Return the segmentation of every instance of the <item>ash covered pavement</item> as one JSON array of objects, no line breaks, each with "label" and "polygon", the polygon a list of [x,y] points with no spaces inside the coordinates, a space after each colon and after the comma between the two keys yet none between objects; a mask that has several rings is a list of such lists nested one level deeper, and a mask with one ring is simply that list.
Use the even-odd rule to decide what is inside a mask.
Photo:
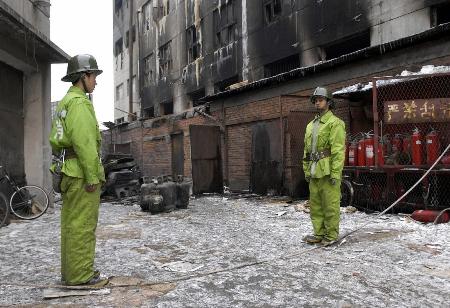
[{"label": "ash covered pavement", "polygon": [[128,199],[121,202],[102,202],[97,234],[96,266],[105,276],[113,276],[103,295],[74,296],[47,300],[42,299],[44,290],[59,283],[59,208],[34,221],[13,223],[0,229],[0,305],[6,306],[15,304],[36,307],[69,305],[113,307],[290,307],[294,306],[321,307],[448,307],[450,296],[450,224],[430,225],[420,224],[403,215],[388,215],[378,218],[373,215],[341,209],[341,234],[345,234],[370,221],[368,226],[348,237],[346,242],[338,247],[316,248],[301,242],[302,237],[312,231],[309,216],[301,202],[287,203],[279,198],[236,198],[230,195],[220,196],[211,195],[193,199],[188,209],[156,215],[141,212],[136,200]]}]

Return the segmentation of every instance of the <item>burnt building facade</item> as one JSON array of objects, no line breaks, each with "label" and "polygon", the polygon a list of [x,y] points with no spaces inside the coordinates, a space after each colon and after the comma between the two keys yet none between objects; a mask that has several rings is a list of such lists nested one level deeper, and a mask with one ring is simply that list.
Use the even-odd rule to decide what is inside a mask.
[{"label": "burnt building facade", "polygon": [[[194,190],[203,191],[210,184],[206,191],[218,191],[222,181],[232,190],[248,190],[261,193],[276,191],[298,196],[306,193],[300,164],[305,126],[315,112],[308,98],[317,85],[326,86],[335,91],[348,86],[370,82],[375,76],[395,76],[406,70],[416,72],[426,65],[450,66],[450,6],[448,1],[270,1],[153,1],[137,3],[136,21],[139,26],[134,47],[138,48],[133,69],[137,74],[140,105],[139,121],[116,126],[106,133],[104,140],[116,147],[127,147],[137,160],[144,175],[181,174],[193,178]],[[348,132],[368,131],[373,120],[368,103],[372,97],[366,92],[367,98],[339,99],[337,113],[346,122]],[[144,35],[141,26],[149,27]]]},{"label": "burnt building facade", "polygon": [[273,76],[300,67],[306,67],[366,48],[419,33],[447,21],[449,13],[447,0],[400,1],[368,0],[348,0],[344,1],[324,0],[212,0],[114,0],[114,20],[115,88],[115,119],[120,122],[126,119],[147,118],[181,112],[199,104],[199,98],[221,92],[233,85],[237,86]]}]

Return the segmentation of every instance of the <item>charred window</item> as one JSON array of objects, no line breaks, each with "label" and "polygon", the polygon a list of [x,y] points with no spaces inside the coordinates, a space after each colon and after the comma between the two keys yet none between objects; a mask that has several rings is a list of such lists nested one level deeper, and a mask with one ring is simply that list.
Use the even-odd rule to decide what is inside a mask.
[{"label": "charred window", "polygon": [[131,32],[132,42],[134,43],[136,40],[136,26],[134,25],[133,24]]},{"label": "charred window", "polygon": [[172,68],[172,64],[171,45],[171,41],[168,42],[168,43],[160,47],[158,52],[159,62],[159,78],[161,79],[168,76]]},{"label": "charred window", "polygon": [[115,42],[115,46],[114,51],[116,65],[115,69],[116,71],[123,68],[123,39],[121,38]]},{"label": "charred window", "polygon": [[213,14],[214,24],[214,34],[215,32],[214,44],[216,49],[223,47],[235,41],[236,22],[234,5],[235,1],[233,0],[229,0],[222,5],[219,9],[214,10]]},{"label": "charred window", "polygon": [[365,31],[365,32],[345,38],[329,45],[323,47],[326,55],[326,60],[337,58],[344,55],[366,48],[370,46],[370,31]]},{"label": "charred window", "polygon": [[144,87],[148,87],[154,84],[155,80],[154,75],[153,63],[154,63],[153,53],[148,56],[144,58]]},{"label": "charred window", "polygon": [[116,41],[115,46],[115,55],[116,57],[123,52],[123,40],[124,39],[120,38]]},{"label": "charred window", "polygon": [[157,1],[158,5],[157,10],[158,8],[158,15],[159,19],[163,18],[163,17],[168,15],[169,13],[169,0],[154,0]]},{"label": "charred window", "polygon": [[128,48],[129,46],[129,31],[126,31],[125,44],[125,48]]},{"label": "charred window", "polygon": [[281,14],[282,10],[281,0],[264,0],[263,4],[264,6],[264,14],[265,24],[269,24],[273,22],[277,19],[278,19]]},{"label": "charred window", "polygon": [[450,22],[450,4],[446,3],[447,4],[438,5],[431,8],[431,26],[434,27],[439,25],[442,24]]},{"label": "charred window", "polygon": [[205,88],[198,90],[194,92],[188,93],[189,98],[191,99],[193,106],[194,107],[195,107],[202,104],[203,103],[199,100],[204,97],[205,97]]},{"label": "charred window", "polygon": [[274,62],[268,64],[264,66],[264,77],[266,78],[290,71],[296,68],[300,67],[300,59],[299,55],[295,54],[295,55],[290,56]]},{"label": "charred window", "polygon": [[115,0],[115,12],[118,16],[119,15],[121,10],[122,10],[122,0]]},{"label": "charred window", "polygon": [[188,63],[190,63],[200,57],[201,51],[201,47],[200,36],[199,32],[195,26],[192,26],[187,29],[187,39],[188,59]]},{"label": "charred window", "polygon": [[160,106],[160,115],[166,115],[173,114],[173,102],[171,101],[169,102],[161,103]]},{"label": "charred window", "polygon": [[122,83],[117,86],[116,87],[116,101],[119,101],[124,97],[123,94],[124,96],[123,89],[124,91],[123,87],[124,87],[123,83]]},{"label": "charred window", "polygon": [[232,77],[219,82],[214,84],[215,90],[215,92],[222,92],[226,90],[229,86],[239,82],[239,77],[240,76],[236,75]]},{"label": "charred window", "polygon": [[152,13],[152,5],[151,7],[152,1],[148,1],[148,2],[144,4],[143,9],[143,32],[145,33],[149,31],[151,27]]},{"label": "charred window", "polygon": [[144,118],[153,118],[155,115],[154,111],[154,107],[148,107],[150,108],[145,108],[143,111],[144,115],[143,113]]}]

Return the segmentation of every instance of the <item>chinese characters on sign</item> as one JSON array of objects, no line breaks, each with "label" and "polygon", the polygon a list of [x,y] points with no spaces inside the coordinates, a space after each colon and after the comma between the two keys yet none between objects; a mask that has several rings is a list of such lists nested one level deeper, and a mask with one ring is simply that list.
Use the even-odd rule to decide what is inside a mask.
[{"label": "chinese characters on sign", "polygon": [[450,98],[436,98],[434,99],[419,99],[413,100],[391,101],[386,101],[384,104],[384,120],[386,124],[418,123],[425,122],[441,122],[450,121]]}]

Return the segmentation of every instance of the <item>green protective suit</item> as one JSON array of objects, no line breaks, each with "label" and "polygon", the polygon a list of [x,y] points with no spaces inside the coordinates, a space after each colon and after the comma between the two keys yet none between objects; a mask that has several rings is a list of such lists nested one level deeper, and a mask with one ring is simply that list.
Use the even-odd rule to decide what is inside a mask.
[{"label": "green protective suit", "polygon": [[[55,153],[65,149],[72,153],[67,156],[62,168],[63,178],[61,185],[63,204],[61,214],[61,275],[66,284],[73,285],[85,283],[94,276],[94,262],[96,238],[95,233],[98,217],[100,198],[100,186],[105,180],[104,170],[99,155],[101,143],[101,137],[92,103],[80,88],[72,86],[64,98],[58,105],[50,136],[50,142]],[[97,184],[96,190],[92,192],[86,192],[84,187],[88,184]]]},{"label": "green protective suit", "polygon": [[[314,230],[314,235],[329,240],[337,240],[339,235],[340,207],[340,197],[341,193],[340,188],[342,172],[345,158],[345,123],[337,117],[330,110],[321,116],[318,116],[307,125],[305,136],[305,143],[303,161],[303,169],[305,174],[305,178],[309,180],[310,200],[310,215]],[[310,159],[310,153],[327,153],[315,161]]]}]

